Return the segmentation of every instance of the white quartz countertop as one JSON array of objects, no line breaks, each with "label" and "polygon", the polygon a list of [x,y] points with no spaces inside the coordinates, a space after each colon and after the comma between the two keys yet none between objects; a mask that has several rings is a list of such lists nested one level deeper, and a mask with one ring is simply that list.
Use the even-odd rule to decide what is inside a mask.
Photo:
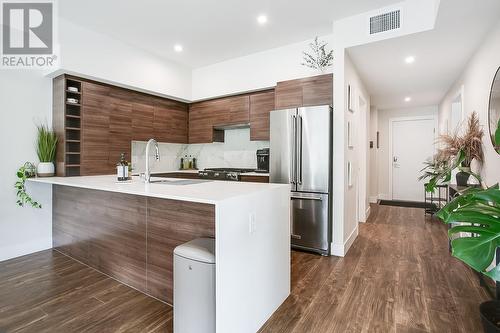
[{"label": "white quartz countertop", "polygon": [[236,197],[267,190],[274,189],[278,187],[287,187],[290,185],[284,184],[254,183],[248,182],[213,181],[214,180],[187,180],[176,178],[163,178],[153,177],[151,181],[160,180],[168,180],[171,182],[163,183],[154,183],[146,184],[140,181],[135,175],[131,181],[123,182],[118,182],[115,175],[106,175],[104,176],[55,177],[27,179],[31,182],[43,183],[106,191],[167,199],[213,204]]}]

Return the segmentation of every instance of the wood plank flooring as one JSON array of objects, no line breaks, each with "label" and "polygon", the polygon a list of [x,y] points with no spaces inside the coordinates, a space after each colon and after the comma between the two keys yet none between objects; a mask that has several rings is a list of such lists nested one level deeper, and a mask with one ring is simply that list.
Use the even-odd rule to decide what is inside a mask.
[{"label": "wood plank flooring", "polygon": [[368,222],[360,225],[359,235],[345,258],[325,257],[296,252],[292,253],[292,294],[259,331],[261,332],[339,332],[413,332],[417,333],[434,332],[482,332],[478,309],[479,304],[489,298],[480,286],[476,276],[469,268],[449,255],[445,225],[437,220],[424,216],[424,209],[372,205],[372,214]]},{"label": "wood plank flooring", "polygon": [[[345,258],[323,257],[308,253],[292,252],[292,294],[262,328],[260,332],[417,332],[481,332],[477,305],[488,298],[473,272],[447,253],[446,227],[438,221],[424,217],[422,209],[373,205],[369,222],[360,225],[360,234]],[[0,332],[94,332],[98,333],[117,332],[172,332],[172,314],[170,306],[147,296],[55,251],[48,250],[0,263]]]}]

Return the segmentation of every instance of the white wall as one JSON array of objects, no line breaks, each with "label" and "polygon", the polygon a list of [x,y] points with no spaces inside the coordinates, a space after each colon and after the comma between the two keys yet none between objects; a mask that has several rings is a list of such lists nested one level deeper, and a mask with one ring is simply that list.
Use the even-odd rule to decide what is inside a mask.
[{"label": "white wall", "polygon": [[[368,206],[367,183],[366,173],[368,160],[367,151],[367,126],[369,118],[370,98],[369,94],[354,65],[349,58],[348,54],[344,52],[343,73],[343,79],[340,83],[342,87],[341,93],[334,96],[336,100],[335,111],[336,115],[343,114],[343,120],[339,123],[342,128],[341,137],[334,133],[334,162],[333,169],[343,171],[340,175],[334,171],[334,191],[342,190],[343,203],[334,204],[334,212],[340,205],[341,214],[335,214],[334,223],[334,243],[331,250],[333,254],[342,256],[346,254],[358,234],[358,221],[363,218],[358,210],[365,212]],[[354,145],[352,149],[347,147],[347,121],[352,123],[354,134]],[[348,101],[347,97],[348,85],[353,89],[353,100],[354,112],[348,111]],[[351,161],[353,173],[353,187],[348,187],[348,174],[347,165]],[[367,108],[361,109],[359,105],[359,96],[366,100]],[[340,121],[338,115],[334,121]],[[338,95],[342,95],[340,103]],[[339,80],[338,75],[335,80]],[[360,192],[362,197],[360,201]],[[343,158],[338,155],[342,154]]]},{"label": "white wall", "polygon": [[45,122],[51,125],[52,107],[52,89],[51,80],[44,77],[39,71],[25,70],[0,70],[0,137],[2,160],[0,164],[0,225],[0,261],[52,247],[52,202],[51,189],[37,184],[31,184],[28,190],[32,197],[42,204],[42,209],[34,209],[30,207],[21,208],[16,205],[16,193],[13,186],[16,180],[16,170],[27,161],[37,162],[34,144],[36,133],[35,124]]},{"label": "white wall", "polygon": [[191,69],[177,63],[163,59],[105,35],[87,29],[60,18],[59,23],[59,41],[61,45],[61,67],[57,72],[72,72],[85,77],[91,78],[129,88],[183,100],[191,100]]},{"label": "white wall", "polygon": [[[257,90],[275,86],[277,82],[287,80],[310,76],[319,74],[317,72],[302,65],[302,52],[308,49],[308,45],[312,40],[303,41],[303,42],[287,45],[282,47],[269,50],[199,68],[193,70],[193,76],[192,99],[196,100],[248,91]],[[320,37],[320,39],[329,43],[328,48],[332,48],[333,35]]]},{"label": "white wall", "polygon": [[378,164],[378,199],[393,199],[390,197],[389,178],[389,168],[391,168],[390,158],[389,154],[390,150],[389,133],[389,122],[391,118],[404,117],[416,117],[420,116],[433,115],[437,117],[438,111],[438,106],[427,106],[423,107],[400,109],[382,110],[378,110],[378,127],[380,143],[380,147],[377,152]]},{"label": "white wall", "polygon": [[451,113],[451,105],[458,91],[463,87],[464,91],[464,104],[465,118],[474,111],[478,113],[480,121],[484,128],[485,136],[483,139],[483,147],[485,160],[481,172],[483,179],[488,185],[492,185],[500,181],[500,156],[494,150],[489,138],[488,119],[488,113],[489,97],[491,86],[495,73],[500,66],[500,23],[491,31],[484,41],[482,45],[471,59],[458,79],[443,99],[439,106],[439,125],[441,132],[445,129]]}]

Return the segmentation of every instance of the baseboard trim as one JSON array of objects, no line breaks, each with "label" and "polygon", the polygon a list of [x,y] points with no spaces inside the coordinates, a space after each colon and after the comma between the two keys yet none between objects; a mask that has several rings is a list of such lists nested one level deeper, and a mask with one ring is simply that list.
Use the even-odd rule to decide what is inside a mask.
[{"label": "baseboard trim", "polygon": [[346,241],[342,244],[338,244],[332,243],[331,246],[331,255],[335,256],[344,257],[347,253],[354,242],[358,235],[359,230],[357,225],[356,227],[349,236]]},{"label": "baseboard trim", "polygon": [[369,198],[369,202],[372,203],[376,204],[378,201],[378,197],[376,196],[370,196]]}]

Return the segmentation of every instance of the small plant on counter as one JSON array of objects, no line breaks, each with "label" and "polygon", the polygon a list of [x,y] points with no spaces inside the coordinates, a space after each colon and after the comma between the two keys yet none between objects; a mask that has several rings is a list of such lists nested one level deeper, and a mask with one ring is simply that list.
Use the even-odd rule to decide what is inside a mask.
[{"label": "small plant on counter", "polygon": [[304,51],[303,54],[304,56],[302,65],[311,68],[316,69],[323,73],[325,70],[327,68],[333,64],[333,50],[326,51],[327,42],[319,41],[317,36],[313,42],[309,44],[312,54]]},{"label": "small plant on counter", "polygon": [[58,140],[56,133],[49,129],[47,125],[37,125],[37,134],[36,151],[40,162],[37,167],[38,176],[42,177],[53,176],[55,172],[55,167],[53,162],[55,161],[56,157],[57,146]]},{"label": "small plant on counter", "polygon": [[41,204],[33,200],[26,191],[25,183],[26,179],[31,178],[35,176],[36,170],[35,166],[31,162],[26,162],[23,166],[18,169],[17,174],[17,180],[14,186],[17,191],[17,203],[20,207],[24,207],[25,205],[29,205],[35,208],[42,208]]},{"label": "small plant on counter", "polygon": [[37,125],[37,137],[36,152],[40,162],[54,162],[56,158],[56,152],[58,139],[55,133],[49,129],[47,125]]}]

